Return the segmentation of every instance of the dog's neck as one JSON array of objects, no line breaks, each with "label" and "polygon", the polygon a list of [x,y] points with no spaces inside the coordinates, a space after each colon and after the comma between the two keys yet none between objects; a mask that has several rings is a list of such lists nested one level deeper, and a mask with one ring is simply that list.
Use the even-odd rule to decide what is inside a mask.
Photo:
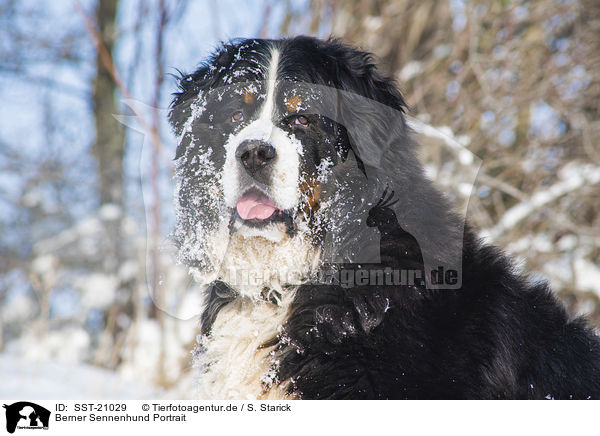
[{"label": "dog's neck", "polygon": [[299,285],[306,281],[319,266],[320,250],[301,234],[284,238],[276,243],[261,237],[247,237],[237,233],[231,233],[219,267],[211,274],[212,280],[206,291],[204,308],[201,318],[202,335],[200,335],[195,362],[201,373],[199,386],[201,398],[287,398],[286,383],[280,384],[276,378],[277,361],[272,353],[275,345],[273,341],[278,335],[288,316],[289,309]]},{"label": "dog's neck", "polygon": [[270,300],[279,298],[286,292],[286,288],[302,284],[319,265],[320,257],[320,250],[312,245],[310,241],[300,235],[283,238],[278,244],[261,237],[246,237],[235,233],[230,236],[228,247],[218,272],[217,279],[222,281],[240,295],[261,300]]}]

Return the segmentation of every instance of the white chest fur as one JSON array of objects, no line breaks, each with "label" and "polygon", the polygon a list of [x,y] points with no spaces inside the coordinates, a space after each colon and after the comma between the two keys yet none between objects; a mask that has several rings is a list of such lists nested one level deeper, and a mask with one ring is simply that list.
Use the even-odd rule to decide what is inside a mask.
[{"label": "white chest fur", "polygon": [[280,385],[274,370],[278,364],[273,355],[273,347],[260,348],[260,346],[275,336],[287,317],[289,305],[293,298],[293,291],[283,296],[280,306],[270,303],[245,297],[240,297],[223,308],[218,315],[209,337],[202,337],[201,344],[205,350],[196,357],[196,365],[200,368],[199,383],[199,396],[203,399],[285,399],[285,384]]},{"label": "white chest fur", "polygon": [[[208,336],[201,338],[202,352],[197,355],[195,363],[199,370],[199,396],[203,399],[284,399],[287,382],[276,379],[276,370],[278,363],[273,355],[273,347],[260,347],[266,342],[276,336],[289,315],[289,307],[294,298],[295,288],[319,263],[319,252],[300,234],[293,238],[284,237],[278,244],[261,237],[245,237],[236,233],[230,238],[217,278],[225,282],[240,295],[220,310]],[[278,304],[265,301],[260,297],[265,288],[272,289],[279,298]],[[252,277],[252,281],[239,280],[240,272]]]}]

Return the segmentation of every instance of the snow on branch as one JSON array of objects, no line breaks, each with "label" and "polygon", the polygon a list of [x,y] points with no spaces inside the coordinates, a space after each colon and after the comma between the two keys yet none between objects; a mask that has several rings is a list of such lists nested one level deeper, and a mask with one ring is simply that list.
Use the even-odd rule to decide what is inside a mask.
[{"label": "snow on branch", "polygon": [[539,192],[532,195],[529,200],[523,201],[507,210],[501,218],[497,225],[487,231],[483,232],[483,236],[494,240],[509,230],[516,226],[534,212],[542,207],[563,196],[586,186],[594,185],[600,183],[600,167],[590,164],[578,165],[572,164],[564,167],[558,174],[560,181]]}]

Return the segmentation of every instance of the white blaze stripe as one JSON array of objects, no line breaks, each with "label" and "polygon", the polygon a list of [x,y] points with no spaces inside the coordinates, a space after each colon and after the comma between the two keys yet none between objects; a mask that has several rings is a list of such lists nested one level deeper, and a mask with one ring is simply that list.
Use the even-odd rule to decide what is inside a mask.
[{"label": "white blaze stripe", "polygon": [[272,181],[267,193],[280,208],[285,210],[292,209],[297,205],[299,198],[298,190],[299,182],[299,156],[302,152],[302,145],[293,135],[284,131],[272,121],[276,111],[275,96],[280,57],[280,51],[273,47],[270,52],[270,58],[265,80],[265,98],[258,117],[240,131],[230,137],[225,145],[226,153],[226,161],[224,167],[223,187],[226,203],[230,207],[235,207],[240,197],[247,187],[240,185],[240,166],[235,157],[236,148],[244,141],[253,139],[267,141],[274,146],[277,152],[277,159],[274,165]]},{"label": "white blaze stripe", "polygon": [[259,119],[266,119],[270,120],[273,115],[274,103],[274,96],[276,88],[276,83],[279,64],[280,53],[278,49],[274,48],[271,51],[271,58],[267,75],[266,80],[267,89],[266,94],[266,99],[260,115]]}]

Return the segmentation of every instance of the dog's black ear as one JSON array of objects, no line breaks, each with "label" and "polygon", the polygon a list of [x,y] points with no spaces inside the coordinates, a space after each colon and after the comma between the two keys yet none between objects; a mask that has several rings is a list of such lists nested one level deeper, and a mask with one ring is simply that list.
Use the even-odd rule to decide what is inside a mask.
[{"label": "dog's black ear", "polygon": [[346,48],[338,41],[333,40],[340,46],[342,64],[341,62],[340,70],[343,79],[342,85],[346,91],[353,92],[387,106],[396,110],[403,114],[406,110],[407,106],[393,78],[384,75],[378,70],[373,54],[352,48]]},{"label": "dog's black ear", "polygon": [[194,72],[190,74],[185,74],[178,71],[177,83],[178,91],[173,94],[173,99],[170,105],[170,109],[168,119],[176,135],[180,135],[186,120],[190,114],[190,107],[193,102],[198,96],[200,92],[209,88],[211,80],[210,68],[209,64],[204,64]]},{"label": "dog's black ear", "polygon": [[[461,270],[464,217],[453,214],[446,198],[436,190],[426,177],[417,155],[417,144],[411,137],[405,118],[407,106],[394,80],[382,74],[377,70],[371,54],[346,46],[338,41],[334,40],[323,44],[322,50],[327,56],[328,62],[336,66],[328,72],[335,80],[338,96],[338,111],[337,118],[346,131],[350,146],[357,159],[357,164],[364,163],[364,172],[361,167],[354,173],[352,181],[355,195],[362,202],[353,204],[352,214],[367,214],[365,198],[376,204],[387,184],[395,193],[394,203],[387,205],[394,213],[403,230],[415,238],[420,248],[427,274],[441,265],[444,271]],[[367,248],[374,246],[374,252],[379,253],[377,235],[373,236],[373,228],[358,223],[347,233],[351,236],[335,247],[342,247],[340,258],[345,259],[357,253],[368,253]],[[364,173],[365,179],[360,178],[360,172]]]},{"label": "dog's black ear", "polygon": [[[198,98],[201,93],[209,91],[216,84],[219,79],[219,74],[224,68],[233,62],[235,51],[236,39],[229,43],[223,44],[195,71],[189,74],[185,74],[178,71],[177,78],[177,83],[178,91],[173,94],[173,99],[170,105],[170,109],[168,119],[176,135],[180,136],[183,130],[185,123],[191,114],[192,105]],[[176,159],[184,152],[178,148],[176,155]]]},{"label": "dog's black ear", "polygon": [[339,115],[342,123],[348,132],[353,150],[359,160],[370,166],[379,167],[381,158],[388,147],[401,142],[407,144],[404,140],[406,136],[406,126],[404,116],[407,106],[394,80],[382,74],[378,71],[372,54],[346,46],[338,40],[329,40],[328,45],[332,60],[335,64],[335,72],[340,90],[339,101]]}]

